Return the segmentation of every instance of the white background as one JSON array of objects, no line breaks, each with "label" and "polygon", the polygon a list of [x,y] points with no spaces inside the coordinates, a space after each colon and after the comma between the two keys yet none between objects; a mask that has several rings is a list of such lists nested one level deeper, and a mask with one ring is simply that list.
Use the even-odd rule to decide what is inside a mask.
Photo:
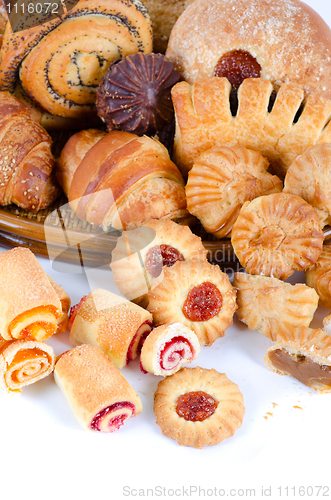
[{"label": "white background", "polygon": [[[296,486],[295,497],[308,498],[312,490],[300,490],[305,496],[299,495],[299,487],[318,486],[330,487],[309,498],[331,498],[330,461],[328,455],[331,445],[331,395],[319,395],[292,378],[278,376],[265,367],[263,360],[265,351],[272,343],[260,334],[250,331],[236,320],[234,326],[227,330],[225,337],[217,340],[212,347],[204,348],[193,366],[212,368],[224,373],[239,386],[244,396],[246,411],[242,427],[230,438],[219,445],[199,450],[179,446],[176,442],[163,436],[155,422],[153,410],[153,394],[161,378],[142,374],[137,359],[122,371],[124,375],[137,391],[144,405],[142,414],[126,423],[119,431],[112,434],[90,433],[80,428],[68,404],[51,376],[38,383],[24,389],[19,397],[0,393],[0,498],[73,498],[78,499],[93,498],[102,500],[126,498],[148,498],[177,496],[196,498],[200,487],[200,498],[219,498],[223,495],[238,498],[268,498],[292,498]],[[111,273],[107,268],[88,272],[88,276],[79,273],[79,268],[63,265],[60,272],[54,270],[48,260],[40,258],[41,265],[69,294],[74,305],[93,288],[100,286],[116,292]],[[331,25],[331,6],[328,0],[306,1]],[[48,340],[58,354],[71,347],[66,333]],[[320,307],[312,325],[318,328],[327,312]],[[303,281],[303,275],[297,274],[290,281]],[[230,489],[239,489],[237,496]],[[254,489],[255,496],[250,492],[245,489]]]}]

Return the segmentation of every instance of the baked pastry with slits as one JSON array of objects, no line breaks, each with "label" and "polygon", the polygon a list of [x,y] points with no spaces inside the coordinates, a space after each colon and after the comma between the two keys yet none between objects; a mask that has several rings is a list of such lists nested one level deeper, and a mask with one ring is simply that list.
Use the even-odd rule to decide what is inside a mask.
[{"label": "baked pastry with slits", "polygon": [[227,275],[216,265],[212,265],[205,261],[178,261],[171,267],[164,268],[163,278],[159,285],[148,293],[149,304],[148,309],[153,315],[154,324],[158,326],[163,324],[179,322],[192,329],[197,335],[201,345],[211,345],[216,339],[225,335],[225,330],[232,325],[234,312],[237,308],[236,299],[236,291],[232,286]]},{"label": "baked pastry with slits", "polygon": [[281,375],[289,375],[296,378],[304,384],[312,388],[321,393],[331,392],[331,336],[327,335],[323,330],[304,328],[289,328],[280,332],[276,342],[272,347],[268,349],[265,358],[265,364],[272,370]]},{"label": "baked pastry with slits", "polygon": [[283,184],[279,178],[267,172],[269,163],[259,152],[250,150],[241,146],[221,147],[216,146],[200,155],[190,171],[185,189],[188,210],[200,220],[205,230],[219,238],[228,236],[244,202],[249,201],[259,196],[282,191]]},{"label": "baked pastry with slits", "polygon": [[331,100],[327,99],[319,94],[310,94],[306,99],[303,89],[291,83],[283,84],[276,90],[270,81],[258,78],[247,78],[238,89],[238,102],[236,106],[231,105],[231,85],[226,78],[210,77],[200,79],[191,85],[186,82],[179,82],[171,89],[176,118],[176,129],[174,145],[174,161],[184,175],[190,170],[200,154],[215,146],[227,146],[240,145],[260,152],[270,163],[270,171],[282,178],[293,161],[308,148],[318,143],[331,143],[331,123],[329,119],[331,112]]},{"label": "baked pastry with slits", "polygon": [[272,340],[276,340],[277,336],[279,332],[293,327],[309,327],[318,306],[318,295],[313,289],[303,284],[292,285],[277,279],[263,276],[254,276],[243,273],[236,273],[232,284],[237,290],[237,299],[238,309],[236,313],[239,319],[248,326],[249,330],[256,330]]},{"label": "baked pastry with slits", "polygon": [[166,219],[151,221],[136,229],[126,231],[118,238],[116,246],[112,252],[112,261],[110,265],[115,283],[123,295],[147,308],[148,303],[147,292],[156,286],[163,278],[162,270],[164,266],[171,267],[176,261],[199,260],[206,260],[207,251],[202,244],[201,238],[193,234],[188,226],[181,225]]},{"label": "baked pastry with slits", "polygon": [[218,372],[214,369],[209,370],[197,367],[195,368],[184,368],[160,382],[154,396],[154,410],[156,417],[156,421],[164,435],[175,440],[182,446],[188,446],[201,449],[206,446],[216,445],[225,439],[232,436],[241,425],[245,410],[243,402],[243,396],[237,385],[228,379],[226,375]]},{"label": "baked pastry with slits", "polygon": [[249,274],[269,276],[284,280],[290,276],[296,271],[303,271],[316,262],[322,250],[324,234],[321,228],[318,215],[315,209],[300,197],[285,193],[277,193],[266,196],[262,196],[244,204],[234,225],[232,231],[231,241],[235,252],[241,264]]},{"label": "baked pastry with slits", "polygon": [[301,155],[297,157],[291,165],[286,174],[284,182],[284,192],[296,195],[306,200],[309,204],[313,206],[320,216],[320,220],[323,227],[331,223],[331,144],[318,144],[307,150]]},{"label": "baked pastry with slits", "polygon": [[331,310],[331,245],[325,244],[319,257],[315,264],[308,268],[305,272],[305,276],[307,285],[315,289],[319,297],[319,304],[327,309]]}]

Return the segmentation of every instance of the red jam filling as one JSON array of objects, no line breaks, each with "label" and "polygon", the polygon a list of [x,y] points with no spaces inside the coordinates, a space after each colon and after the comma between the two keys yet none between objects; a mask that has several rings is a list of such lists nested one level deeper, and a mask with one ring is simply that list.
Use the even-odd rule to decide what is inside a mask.
[{"label": "red jam filling", "polygon": [[71,306],[69,317],[68,328],[70,332],[73,323],[82,304],[86,301],[87,297],[88,296],[84,296],[80,301],[79,303],[72,307]]},{"label": "red jam filling", "polygon": [[[189,347],[191,354],[189,361],[193,358],[193,348],[189,341],[185,337],[181,336],[175,337],[165,344],[163,349],[160,354],[160,367],[165,370],[168,368],[164,366],[164,359],[167,358],[170,363],[175,363],[177,360],[176,367],[178,364],[184,357],[185,355],[185,351],[184,347],[176,349],[170,349],[174,346],[179,343],[185,343]],[[167,356],[169,351],[169,356]],[[175,367],[173,365],[172,369]]]},{"label": "red jam filling", "polygon": [[140,337],[136,352],[137,355],[140,355],[143,345],[148,335],[150,334],[153,327],[152,323],[150,320],[146,320],[145,322],[141,324],[138,330],[133,337],[130,343],[127,353],[126,360],[126,364],[127,364],[134,359],[135,355],[134,348],[135,343],[137,339],[138,332],[142,326],[146,324],[150,327],[150,330],[145,331]]},{"label": "red jam filling", "polygon": [[188,421],[196,422],[197,421],[201,422],[213,415],[218,405],[218,403],[213,397],[206,393],[202,391],[197,391],[195,392],[189,392],[182,395],[178,398],[177,402],[176,411],[178,415]]},{"label": "red jam filling", "polygon": [[[133,404],[128,401],[123,402],[119,402],[107,407],[102,410],[97,414],[95,416],[91,422],[90,427],[93,430],[97,431],[101,431],[101,425],[102,421],[108,414],[120,410],[118,409],[122,409],[130,408],[132,411],[132,417],[135,413],[135,408]],[[125,419],[127,419],[127,414],[123,413],[118,415],[112,419],[109,420],[108,424],[108,428],[112,428],[112,431],[118,430],[120,426],[124,423]]]},{"label": "red jam filling", "polygon": [[155,278],[161,274],[163,266],[171,267],[178,261],[183,261],[185,260],[182,254],[175,248],[169,245],[161,244],[160,246],[156,246],[150,249],[146,256],[145,263],[145,267],[148,272]]},{"label": "red jam filling", "polygon": [[223,301],[221,293],[215,285],[209,282],[205,282],[192,288],[188,294],[182,309],[184,316],[191,321],[195,321],[199,322],[203,321],[207,321],[217,315],[221,310]]},{"label": "red jam filling", "polygon": [[220,58],[215,69],[214,75],[218,77],[226,77],[233,86],[237,88],[240,86],[244,79],[249,78],[256,78],[260,77],[262,68],[255,58],[248,52],[241,50],[234,50],[227,53]]}]

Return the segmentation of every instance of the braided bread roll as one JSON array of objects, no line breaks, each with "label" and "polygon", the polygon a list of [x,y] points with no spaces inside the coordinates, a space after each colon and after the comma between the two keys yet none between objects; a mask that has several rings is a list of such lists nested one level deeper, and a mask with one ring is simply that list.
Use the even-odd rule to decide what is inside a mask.
[{"label": "braided bread roll", "polygon": [[78,217],[106,230],[111,227],[121,230],[143,224],[149,220],[168,218],[180,220],[188,216],[183,179],[175,164],[170,159],[166,148],[159,142],[146,136],[140,137],[123,131],[113,131],[105,135],[94,130],[80,132],[71,137],[63,149],[58,165],[58,178],[69,200],[70,205]]},{"label": "braided bread roll", "polygon": [[[80,0],[73,8],[62,16],[37,27],[13,34],[8,23],[4,37],[0,65],[0,89],[13,92],[19,82],[25,92],[37,105],[52,114],[70,118],[79,118],[96,114],[94,103],[97,86],[114,60],[139,51],[147,53],[152,51],[152,35],[150,19],[145,6],[138,0]],[[70,9],[70,1],[67,6]]]}]

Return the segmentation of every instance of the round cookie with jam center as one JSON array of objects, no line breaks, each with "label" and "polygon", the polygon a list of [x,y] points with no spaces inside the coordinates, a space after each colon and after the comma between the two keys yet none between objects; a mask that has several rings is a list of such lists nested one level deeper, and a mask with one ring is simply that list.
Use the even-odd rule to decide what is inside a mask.
[{"label": "round cookie with jam center", "polygon": [[184,368],[160,382],[154,396],[154,410],[156,417],[156,422],[160,427],[163,434],[175,440],[182,446],[188,446],[201,449],[206,446],[215,445],[234,434],[237,429],[241,426],[245,410],[243,402],[243,396],[237,385],[228,379],[226,375],[218,372],[214,369],[197,368]]}]

